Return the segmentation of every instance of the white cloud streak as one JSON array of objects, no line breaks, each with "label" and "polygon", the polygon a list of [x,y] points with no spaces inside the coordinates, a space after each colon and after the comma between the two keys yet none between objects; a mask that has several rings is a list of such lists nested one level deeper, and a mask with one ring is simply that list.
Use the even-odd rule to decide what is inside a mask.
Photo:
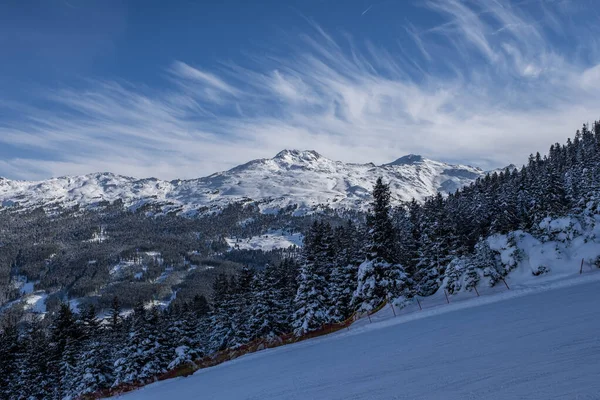
[{"label": "white cloud streak", "polygon": [[[545,151],[553,142],[565,140],[578,125],[599,116],[600,60],[582,61],[564,54],[547,40],[547,30],[558,31],[559,12],[544,4],[542,21],[551,21],[549,28],[516,6],[497,1],[430,0],[425,7],[446,19],[442,25],[418,28],[407,22],[407,37],[415,46],[411,59],[402,48],[383,48],[371,43],[357,45],[349,37],[343,44],[310,20],[314,32],[295,46],[291,55],[256,58],[253,65],[230,65],[210,72],[177,60],[168,69],[170,89],[155,90],[125,82],[91,81],[85,91],[66,88],[44,94],[59,111],[4,104],[20,117],[11,122],[0,122],[0,143],[46,155],[41,158],[14,157],[0,162],[0,175],[26,179],[104,171],[137,176],[153,176],[161,178],[193,178],[228,168],[253,158],[270,157],[283,148],[314,149],[331,158],[352,162],[388,162],[406,153],[420,153],[429,157],[477,164],[487,168],[523,163],[530,152]],[[596,42],[571,28],[570,32],[591,46],[590,54],[599,54]]]}]

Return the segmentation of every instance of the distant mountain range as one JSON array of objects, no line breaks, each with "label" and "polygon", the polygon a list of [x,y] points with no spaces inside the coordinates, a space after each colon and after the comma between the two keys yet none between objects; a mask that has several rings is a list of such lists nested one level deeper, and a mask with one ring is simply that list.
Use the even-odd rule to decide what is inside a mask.
[{"label": "distant mountain range", "polygon": [[466,165],[453,165],[410,154],[385,165],[345,163],[331,160],[314,151],[283,150],[271,159],[257,159],[229,170],[198,179],[165,181],[153,178],[139,179],[107,173],[102,173],[54,178],[42,181],[17,181],[0,178],[0,207],[32,208],[41,206],[45,208],[81,206],[92,207],[106,201],[111,202],[122,200],[124,206],[135,209],[150,203],[160,212],[172,212],[192,214],[199,212],[219,209],[233,202],[256,202],[263,212],[272,212],[291,205],[298,205],[298,212],[306,212],[322,205],[337,208],[364,209],[376,178],[381,177],[390,184],[394,203],[409,201],[413,198],[420,201],[439,192],[450,193],[486,174],[482,169]]}]

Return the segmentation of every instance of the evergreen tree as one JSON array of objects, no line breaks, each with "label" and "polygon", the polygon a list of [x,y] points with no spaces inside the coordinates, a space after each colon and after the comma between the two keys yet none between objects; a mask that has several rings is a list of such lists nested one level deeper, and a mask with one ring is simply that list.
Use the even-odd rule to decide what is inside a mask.
[{"label": "evergreen tree", "polygon": [[102,326],[96,316],[96,310],[93,305],[89,305],[81,311],[80,325],[82,332],[82,342],[81,350],[77,356],[75,372],[76,381],[74,385],[74,391],[76,395],[87,394],[93,393],[110,387],[113,380],[113,370],[109,344],[107,337],[107,332]]},{"label": "evergreen tree", "polygon": [[391,217],[391,194],[389,184],[384,184],[382,178],[378,178],[373,190],[373,200],[371,204],[371,212],[368,217],[369,235],[370,240],[369,245],[368,257],[373,260],[378,259],[383,260],[388,263],[395,263],[399,261],[399,255],[397,249],[398,242],[395,229]]},{"label": "evergreen tree", "polygon": [[296,334],[301,335],[319,328],[324,324],[331,321],[330,312],[332,301],[327,281],[331,273],[335,259],[331,226],[315,221],[305,239],[303,262],[298,279],[298,289],[295,299],[295,311],[292,325]]},{"label": "evergreen tree", "polygon": [[109,311],[109,317],[108,321],[109,323],[110,329],[114,331],[118,330],[118,328],[122,320],[121,313],[121,308],[118,297],[114,296],[111,307]]},{"label": "evergreen tree", "polygon": [[172,307],[168,315],[164,317],[164,325],[163,329],[166,333],[165,338],[167,342],[165,345],[169,351],[169,363],[167,368],[170,370],[184,364],[189,364],[202,357],[208,352],[207,345],[209,330],[207,321],[210,310],[208,303],[205,297],[197,294],[190,303],[185,303],[181,309],[177,307]]},{"label": "evergreen tree", "polygon": [[81,340],[81,333],[74,314],[71,309],[68,303],[62,303],[54,319],[51,329],[50,352],[49,366],[51,377],[51,382],[55,382],[51,396],[53,398],[60,398],[73,396],[76,377],[75,372],[77,355],[80,350]]},{"label": "evergreen tree", "polygon": [[210,311],[210,307],[208,301],[204,295],[196,295],[193,299],[190,307],[192,312],[199,318],[208,315]]},{"label": "evergreen tree", "polygon": [[28,399],[40,399],[49,397],[49,394],[54,392],[53,387],[58,382],[51,380],[49,364],[52,350],[49,346],[49,342],[42,325],[41,319],[36,317],[29,325],[21,342],[22,350],[19,360],[19,379],[17,387],[19,398]]},{"label": "evergreen tree", "polygon": [[271,339],[286,332],[288,318],[286,314],[288,310],[285,303],[283,282],[282,277],[277,268],[268,264],[263,273],[260,273],[255,276],[252,283],[252,291],[253,297],[252,301],[250,326],[252,334],[252,339],[257,338]]},{"label": "evergreen tree", "polygon": [[335,232],[335,266],[330,274],[329,283],[329,291],[332,299],[332,303],[329,314],[332,320],[338,322],[346,319],[351,315],[354,310],[352,299],[357,286],[358,267],[364,259],[364,255],[358,229],[350,219],[345,226],[338,227]]},{"label": "evergreen tree", "polygon": [[140,303],[135,307],[131,326],[129,332],[129,339],[124,346],[117,354],[117,359],[115,362],[115,379],[114,386],[123,383],[144,382],[157,376],[165,372],[169,362],[167,353],[163,347],[164,337],[159,333],[160,323],[160,316],[156,307],[149,311],[145,310],[144,306]]},{"label": "evergreen tree", "polygon": [[369,226],[369,240],[366,260],[358,268],[358,284],[354,296],[355,303],[363,310],[371,310],[385,300],[396,298],[407,293],[410,284],[410,280],[403,268],[399,263],[399,257],[397,249],[397,235],[391,217],[391,206],[390,201],[391,197],[389,186],[379,178],[376,183],[373,193],[373,200],[370,214],[367,221]]},{"label": "evergreen tree", "polygon": [[231,283],[226,274],[220,274],[216,279],[213,285],[213,309],[211,313],[211,325],[212,327],[209,348],[212,351],[224,350],[230,345],[231,339],[234,335],[232,316],[232,309],[233,303],[231,297]]},{"label": "evergreen tree", "polygon": [[238,275],[235,284],[230,287],[229,300],[231,305],[229,312],[231,316],[231,328],[233,333],[228,347],[236,348],[249,342],[253,336],[251,331],[250,324],[251,307],[253,298],[252,291],[252,284],[254,276],[254,271],[246,266],[244,266]]},{"label": "evergreen tree", "polygon": [[487,241],[481,240],[475,247],[475,251],[473,259],[476,266],[483,271],[484,275],[490,277],[490,284],[493,285],[503,277],[496,253],[491,249]]},{"label": "evergreen tree", "polygon": [[307,262],[300,268],[299,285],[295,301],[296,311],[293,318],[293,324],[294,332],[297,336],[301,336],[307,333],[318,329],[330,320],[328,313],[329,309],[327,287],[327,282],[314,263]]},{"label": "evergreen tree", "polygon": [[17,386],[19,379],[19,358],[22,354],[21,344],[19,340],[19,335],[16,322],[10,320],[0,333],[0,397],[4,398],[8,398],[15,394],[13,391]]}]

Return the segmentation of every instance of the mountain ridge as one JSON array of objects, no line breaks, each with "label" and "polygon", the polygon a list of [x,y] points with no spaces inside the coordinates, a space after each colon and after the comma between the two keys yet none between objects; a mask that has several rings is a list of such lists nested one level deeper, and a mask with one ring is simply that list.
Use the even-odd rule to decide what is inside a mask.
[{"label": "mountain ridge", "polygon": [[108,172],[97,172],[84,175],[64,176],[38,181],[25,181],[0,178],[0,208],[20,206],[26,208],[42,207],[49,208],[60,206],[93,206],[101,202],[122,200],[126,207],[137,208],[148,203],[156,205],[162,212],[197,213],[201,209],[217,210],[233,202],[257,202],[263,212],[271,212],[296,204],[299,212],[306,212],[322,206],[337,208],[361,209],[365,207],[364,199],[369,196],[375,179],[380,176],[391,185],[394,203],[406,202],[413,198],[420,201],[439,192],[450,193],[486,174],[482,169],[466,165],[446,163],[428,159],[420,155],[410,154],[384,165],[349,163],[331,160],[314,150],[283,149],[272,158],[256,159],[224,171],[214,173],[205,177],[183,180],[177,179],[169,181],[153,178],[136,178]]}]

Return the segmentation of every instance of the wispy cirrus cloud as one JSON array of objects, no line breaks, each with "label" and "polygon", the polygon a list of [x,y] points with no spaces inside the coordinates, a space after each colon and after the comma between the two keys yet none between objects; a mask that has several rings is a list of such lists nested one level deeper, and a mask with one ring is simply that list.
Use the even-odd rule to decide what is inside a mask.
[{"label": "wispy cirrus cloud", "polygon": [[[219,70],[209,70],[177,60],[166,69],[169,88],[155,89],[132,83],[97,80],[87,82],[85,89],[62,88],[41,94],[51,108],[4,105],[19,118],[0,120],[0,143],[22,149],[34,149],[47,157],[13,157],[0,162],[0,174],[26,179],[101,171],[165,178],[187,178],[205,175],[254,158],[269,157],[284,148],[312,148],[331,158],[347,161],[384,163],[410,152],[446,160],[468,162],[488,167],[524,162],[530,152],[545,151],[551,143],[564,140],[576,126],[597,116],[600,109],[600,55],[593,28],[573,26],[564,9],[554,4],[534,3],[528,9],[502,1],[430,0],[423,6],[444,21],[438,26],[420,26],[406,21],[404,46],[385,47],[342,35],[342,40],[310,21],[312,32],[290,46],[287,53],[248,58],[248,64],[224,64]],[[589,49],[585,58],[549,39],[557,31]]]}]

